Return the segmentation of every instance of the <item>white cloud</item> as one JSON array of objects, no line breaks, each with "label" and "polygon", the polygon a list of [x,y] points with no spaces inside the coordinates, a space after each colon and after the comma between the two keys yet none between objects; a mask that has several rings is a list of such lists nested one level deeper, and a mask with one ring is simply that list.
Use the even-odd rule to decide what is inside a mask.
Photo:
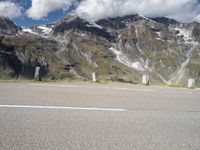
[{"label": "white cloud", "polygon": [[26,12],[27,16],[33,19],[39,20],[43,18],[48,16],[49,14],[50,13],[57,10],[66,8],[70,6],[74,0],[32,0],[32,5]]},{"label": "white cloud", "polygon": [[200,15],[198,14],[200,10],[200,6],[197,0],[80,0],[32,0],[32,5],[26,12],[27,16],[33,19],[39,20],[48,16],[51,12],[62,9],[67,10],[72,4],[77,6],[75,12],[82,18],[87,20],[91,22],[97,21],[97,20],[109,17],[114,17],[128,15],[137,13],[144,16],[149,17],[169,17],[184,22],[200,21]]},{"label": "white cloud", "polygon": [[0,16],[6,16],[4,17],[14,18],[18,17],[22,14],[21,10],[22,11],[21,7],[12,2],[8,1],[1,1],[0,4]]},{"label": "white cloud", "polygon": [[109,17],[114,17],[128,15],[136,13],[148,17],[161,17],[163,16],[173,18],[183,22],[190,22],[199,19],[198,14],[199,9],[198,0],[82,0],[76,10],[77,13],[80,17],[85,19],[89,21],[97,21],[97,20]]}]

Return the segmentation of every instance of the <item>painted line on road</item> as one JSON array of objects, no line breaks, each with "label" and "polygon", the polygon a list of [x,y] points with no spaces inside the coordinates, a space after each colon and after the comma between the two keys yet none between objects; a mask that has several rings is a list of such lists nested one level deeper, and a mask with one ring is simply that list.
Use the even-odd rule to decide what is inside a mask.
[{"label": "painted line on road", "polygon": [[58,85],[52,84],[31,84],[29,85],[35,86],[39,86],[54,87],[61,87],[76,88],[81,88],[85,89],[83,88],[92,89],[103,89],[116,90],[131,91],[143,91],[150,92],[154,92],[157,90],[149,89],[141,89],[127,88],[121,88],[107,87],[95,87],[85,86],[71,85],[63,85],[59,84],[61,85],[56,84]]},{"label": "painted line on road", "polygon": [[39,109],[56,109],[60,110],[58,109],[63,110],[78,110],[93,111],[111,111],[120,112],[127,111],[129,110],[123,109],[107,108],[91,108],[87,107],[89,108],[85,107],[69,107],[53,106],[39,106],[23,105],[0,105],[0,108],[24,108]]},{"label": "painted line on road", "polygon": [[155,92],[157,90],[147,89],[139,89],[125,88],[111,88],[109,89],[118,90],[131,91],[142,91]]},{"label": "painted line on road", "polygon": [[88,107],[69,107],[53,106],[40,106],[24,105],[0,105],[0,108],[16,108],[33,109],[46,109],[63,110],[74,110],[91,111],[100,111],[121,112],[137,111],[148,112],[179,112],[196,113],[200,113],[200,111],[196,110],[174,110],[158,109],[150,109],[140,108],[128,109],[112,108],[104,108],[90,107],[92,108]]}]

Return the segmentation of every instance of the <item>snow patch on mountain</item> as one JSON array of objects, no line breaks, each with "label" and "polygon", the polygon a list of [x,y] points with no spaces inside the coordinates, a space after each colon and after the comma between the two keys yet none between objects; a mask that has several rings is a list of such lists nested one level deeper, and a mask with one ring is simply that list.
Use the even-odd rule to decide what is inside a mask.
[{"label": "snow patch on mountain", "polygon": [[34,34],[39,34],[35,32],[31,29],[29,28],[28,28],[24,28],[23,27],[22,32]]},{"label": "snow patch on mountain", "polygon": [[24,28],[23,27],[22,32],[27,33],[33,34],[39,36],[40,36],[44,38],[48,38],[48,36],[51,32],[53,28],[52,26],[48,27],[44,25],[40,25],[42,26],[38,26],[31,28]]},{"label": "snow patch on mountain", "polygon": [[175,28],[175,30],[179,32],[177,35],[177,37],[183,37],[184,41],[187,43],[191,43],[193,40],[192,35],[192,31],[187,29]]},{"label": "snow patch on mountain", "polygon": [[92,24],[87,25],[87,27],[94,27],[102,30],[103,28],[103,27],[95,23],[90,23]]},{"label": "snow patch on mountain", "polygon": [[166,41],[162,39],[162,35],[161,32],[158,31],[154,33],[158,34],[157,35],[156,39],[160,41],[164,42]]},{"label": "snow patch on mountain", "polygon": [[145,71],[145,70],[142,64],[138,61],[133,62],[126,57],[121,51],[117,50],[113,47],[109,48],[109,50],[113,52],[116,56],[116,60],[125,65],[132,68],[137,70],[140,71]]},{"label": "snow patch on mountain", "polygon": [[52,30],[52,28],[50,27],[42,26],[38,26],[37,28],[41,29],[43,34],[48,35]]},{"label": "snow patch on mountain", "polygon": [[158,32],[154,32],[158,35],[159,39],[161,36],[161,32],[157,31]]}]

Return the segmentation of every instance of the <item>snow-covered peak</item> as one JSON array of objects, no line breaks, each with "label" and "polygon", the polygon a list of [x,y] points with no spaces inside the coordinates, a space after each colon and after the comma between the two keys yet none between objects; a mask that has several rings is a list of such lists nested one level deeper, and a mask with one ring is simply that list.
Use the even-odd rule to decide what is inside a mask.
[{"label": "snow-covered peak", "polygon": [[28,28],[24,28],[23,27],[22,32],[34,34],[38,34],[32,30],[33,29]]},{"label": "snow-covered peak", "polygon": [[37,26],[37,28],[41,30],[41,31],[44,35],[48,35],[52,30],[52,27],[42,26]]},{"label": "snow-covered peak", "polygon": [[22,32],[27,33],[28,33],[40,36],[45,37],[45,38],[48,37],[48,36],[52,30],[52,27],[51,26],[49,27],[42,25],[40,26],[35,26],[32,28],[24,28],[23,27]]}]

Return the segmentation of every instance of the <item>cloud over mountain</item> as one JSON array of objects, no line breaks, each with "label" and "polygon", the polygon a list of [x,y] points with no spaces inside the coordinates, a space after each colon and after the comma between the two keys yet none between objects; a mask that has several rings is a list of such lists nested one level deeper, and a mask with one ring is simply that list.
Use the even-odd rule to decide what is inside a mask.
[{"label": "cloud over mountain", "polygon": [[19,17],[22,13],[22,8],[16,4],[10,1],[1,1],[0,4],[0,16],[6,16],[4,17],[14,18]]},{"label": "cloud over mountain", "polygon": [[48,14],[54,11],[61,9],[65,9],[69,7],[69,6],[73,3],[71,2],[75,0],[32,0],[32,6],[28,9],[26,13],[28,17],[32,18],[33,19],[39,20],[43,18],[48,16]]},{"label": "cloud over mountain", "polygon": [[180,21],[187,22],[193,21],[197,19],[199,9],[199,5],[197,0],[83,0],[79,5],[76,11],[77,12],[79,16],[87,20],[94,21],[105,18],[110,17],[114,17],[127,15],[137,13],[144,16],[149,17],[161,17],[163,16],[172,18],[177,19]]},{"label": "cloud over mountain", "polygon": [[[101,19],[109,17],[114,17],[128,15],[137,13],[143,16],[150,17],[167,17],[175,19],[182,22],[189,22],[196,21],[200,22],[200,14],[199,16],[200,8],[200,3],[196,0],[31,0],[31,7],[25,10],[25,14],[30,18],[37,20],[44,19],[42,18],[48,17],[49,14],[57,10],[62,10],[60,9],[67,10],[72,5],[76,6],[75,10],[73,10],[76,14],[82,18],[92,22]],[[7,16],[13,18],[21,15],[22,10],[19,6],[10,1],[2,1],[0,7],[0,15]]]}]

